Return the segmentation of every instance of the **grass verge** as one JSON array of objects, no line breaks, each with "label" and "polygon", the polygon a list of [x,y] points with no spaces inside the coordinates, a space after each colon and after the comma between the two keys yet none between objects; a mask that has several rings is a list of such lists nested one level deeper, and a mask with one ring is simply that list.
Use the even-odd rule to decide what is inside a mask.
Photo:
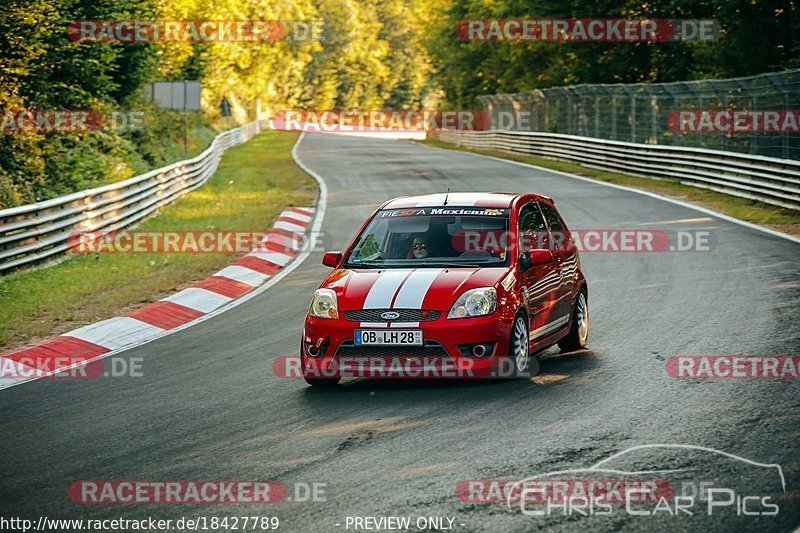
[{"label": "grass verge", "polygon": [[525,163],[621,185],[649,191],[702,206],[736,218],[745,221],[765,226],[794,235],[800,235],[800,212],[729,195],[689,186],[672,179],[652,179],[591,168],[575,163],[536,156],[517,154],[496,150],[487,150],[458,147],[452,144],[437,140],[425,140],[422,144],[453,150],[472,152]]},{"label": "grass verge", "polygon": [[[7,349],[127,312],[163,297],[205,278],[234,260],[236,254],[200,254],[110,254],[76,255],[59,264],[37,270],[14,273],[0,278],[0,349]],[[226,152],[216,172],[206,185],[161,210],[159,214],[139,225],[138,229],[148,231],[232,230],[261,231],[268,230],[284,206],[312,206],[318,193],[315,181],[294,164],[291,153],[297,133],[271,131],[262,133],[247,143],[233,148]]]}]

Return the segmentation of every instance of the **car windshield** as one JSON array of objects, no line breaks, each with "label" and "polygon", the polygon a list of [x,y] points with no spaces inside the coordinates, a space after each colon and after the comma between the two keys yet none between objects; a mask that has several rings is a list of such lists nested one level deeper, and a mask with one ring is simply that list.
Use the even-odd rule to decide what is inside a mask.
[{"label": "car windshield", "polygon": [[344,266],[354,268],[461,267],[488,266],[505,266],[507,260],[508,210],[471,207],[427,207],[422,208],[384,210],[379,212],[359,236]]}]

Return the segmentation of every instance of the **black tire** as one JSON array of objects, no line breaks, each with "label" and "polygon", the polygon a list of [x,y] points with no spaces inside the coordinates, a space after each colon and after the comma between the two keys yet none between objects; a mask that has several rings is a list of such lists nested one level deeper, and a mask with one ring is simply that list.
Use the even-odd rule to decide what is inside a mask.
[{"label": "black tire", "polygon": [[583,289],[579,294],[572,312],[572,325],[568,335],[558,341],[558,345],[561,350],[565,352],[575,351],[585,348],[587,344],[589,329],[589,313],[588,298],[586,293]]}]

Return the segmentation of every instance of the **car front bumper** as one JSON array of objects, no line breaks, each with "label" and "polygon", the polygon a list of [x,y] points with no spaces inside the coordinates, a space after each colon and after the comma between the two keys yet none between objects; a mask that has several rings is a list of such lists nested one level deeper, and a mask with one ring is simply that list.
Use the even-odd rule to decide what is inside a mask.
[{"label": "car front bumper", "polygon": [[[422,329],[425,346],[354,346],[355,329],[382,329],[343,319],[325,319],[306,316],[302,346],[303,371],[309,377],[395,377],[424,378],[489,377],[506,368],[509,338],[513,321],[497,313],[482,317],[455,319],[447,319],[444,312],[438,319],[421,323],[417,326],[406,327],[399,324],[390,329]],[[479,344],[488,349],[482,357],[472,355],[471,348]]]}]

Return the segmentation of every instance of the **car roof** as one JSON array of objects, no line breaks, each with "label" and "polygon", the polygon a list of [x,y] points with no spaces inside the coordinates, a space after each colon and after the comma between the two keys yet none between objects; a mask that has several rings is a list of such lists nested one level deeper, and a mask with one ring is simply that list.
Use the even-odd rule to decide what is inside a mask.
[{"label": "car roof", "polygon": [[515,193],[492,193],[460,192],[450,192],[425,195],[395,198],[384,204],[383,209],[388,209],[422,207],[439,207],[443,206],[452,207],[476,207],[499,208],[507,208],[511,206],[515,198],[522,195]]}]

